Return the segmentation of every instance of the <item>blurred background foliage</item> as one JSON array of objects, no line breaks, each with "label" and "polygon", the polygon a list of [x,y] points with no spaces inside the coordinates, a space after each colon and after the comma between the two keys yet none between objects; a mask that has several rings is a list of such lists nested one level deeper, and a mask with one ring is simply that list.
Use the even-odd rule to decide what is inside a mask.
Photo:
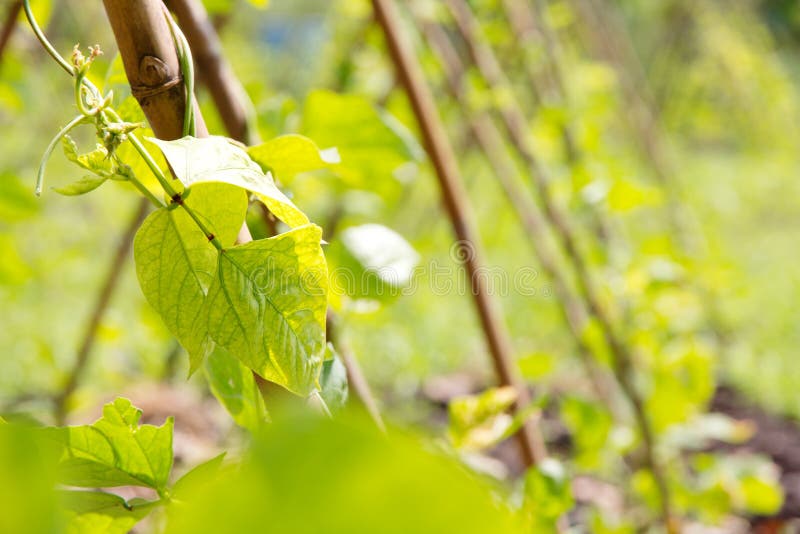
[{"label": "blurred background foliage", "polygon": [[[800,274],[795,270],[800,212],[799,106],[800,6],[788,0],[552,0],[543,4],[542,16],[557,38],[560,70],[569,96],[565,101],[534,102],[525,75],[526,68],[545,69],[546,60],[539,49],[518,50],[497,0],[470,1],[530,118],[529,131],[539,156],[553,177],[551,188],[577,225],[605,302],[625,304],[615,318],[637,353],[637,381],[669,462],[669,476],[680,510],[712,522],[732,509],[757,514],[775,512],[782,500],[771,464],[760,457],[732,459],[710,452],[694,455],[687,464],[673,462],[686,448],[701,449],[706,440],[742,441],[749,431],[737,422],[705,414],[718,384],[733,386],[755,403],[777,414],[800,418],[800,368],[792,357],[800,339],[796,304],[800,299]],[[342,316],[345,334],[390,418],[445,437],[438,401],[480,391],[495,382],[468,293],[432,288],[434,269],[447,269],[454,288],[464,285],[453,255],[450,224],[442,214],[436,182],[420,147],[413,115],[388,63],[380,31],[371,21],[368,1],[271,0],[268,6],[232,0],[206,0],[229,60],[254,104],[262,138],[291,133],[307,135],[322,149],[337,147],[342,162],[317,171],[277,177],[296,203],[326,230],[330,268],[389,262],[414,272],[409,293],[392,299],[375,298],[385,279],[330,300]],[[0,305],[0,408],[9,413],[24,411],[48,422],[47,397],[61,391],[119,236],[136,209],[136,195],[119,193],[124,186],[114,182],[77,201],[48,191],[39,199],[33,198],[33,178],[46,141],[72,114],[72,95],[27,28],[21,23],[0,63],[0,116],[3,156],[0,166]],[[531,292],[497,291],[521,369],[534,388],[544,409],[558,413],[549,424],[569,432],[574,452],[568,469],[613,479],[625,470],[619,456],[632,451],[638,438],[616,403],[596,404],[547,278],[539,272]],[[189,365],[140,293],[130,260],[124,266],[120,286],[103,318],[89,368],[70,407],[79,414],[90,412],[103,398],[161,380],[183,383]],[[489,266],[510,274],[538,265],[526,237],[485,160],[468,134],[463,115],[503,102],[504,95],[490,91],[474,72],[466,72],[464,101],[448,98],[440,65],[407,15],[403,25],[434,88],[477,214]],[[114,68],[114,41],[99,3],[42,0],[34,2],[53,42],[65,53],[76,43],[100,43],[106,52],[90,72],[100,85]],[[468,429],[450,426],[451,447],[481,449],[499,440],[512,422],[494,419],[508,403],[491,395],[469,405],[450,403]],[[528,475],[529,490],[550,496],[554,518],[572,506],[552,470]],[[60,154],[49,165],[50,186],[63,186],[80,177]],[[661,148],[662,171],[653,167],[637,120],[649,124]],[[653,481],[641,470],[630,473],[631,491],[652,503]],[[415,1],[415,10],[425,19],[448,23],[441,1]],[[201,88],[198,97],[211,132],[225,132],[207,93]],[[407,253],[375,259],[368,242],[390,239]],[[570,164],[561,136],[568,124],[584,157]],[[610,238],[599,242],[592,230],[598,215],[610,224]],[[605,8],[610,26],[585,11],[587,3]],[[252,214],[253,234],[266,235],[259,217]],[[594,520],[597,532],[616,532],[600,518]],[[118,103],[125,97],[124,81],[114,85]],[[676,208],[684,234],[669,223]],[[670,182],[668,191],[659,184],[659,171]],[[642,119],[640,98],[653,117]],[[373,223],[392,230],[364,232]],[[190,380],[192,387],[203,382],[202,372]],[[75,137],[88,150],[91,138]],[[255,475],[252,484],[269,484]]]}]

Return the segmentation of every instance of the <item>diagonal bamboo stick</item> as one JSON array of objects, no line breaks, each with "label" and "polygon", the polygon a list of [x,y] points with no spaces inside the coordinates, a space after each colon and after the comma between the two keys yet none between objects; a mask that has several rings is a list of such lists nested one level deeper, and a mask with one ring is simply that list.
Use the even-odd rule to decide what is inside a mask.
[{"label": "diagonal bamboo stick", "polygon": [[553,283],[558,306],[576,344],[581,361],[585,368],[595,394],[610,407],[612,402],[607,381],[592,356],[592,350],[585,341],[584,333],[588,319],[583,304],[574,294],[555,252],[547,240],[547,224],[543,219],[540,209],[516,179],[519,174],[515,163],[505,149],[502,135],[488,112],[470,113],[467,109],[463,80],[465,70],[460,57],[440,25],[418,19],[416,24],[421,30],[425,39],[434,53],[438,56],[440,64],[444,70],[448,91],[464,112],[470,130],[525,230],[529,241],[545,273]]},{"label": "diagonal bamboo stick", "polygon": [[[438,113],[433,96],[425,81],[422,71],[399,28],[400,19],[394,4],[391,0],[373,0],[372,5],[376,18],[384,33],[387,45],[399,77],[407,93],[438,178],[445,208],[458,240],[465,248],[461,258],[469,279],[476,307],[498,378],[502,384],[515,387],[518,393],[517,409],[530,401],[528,390],[520,379],[511,351],[511,341],[495,302],[489,296],[485,280],[480,274],[481,258],[476,222],[460,176],[455,156],[449,143]],[[528,420],[517,434],[525,463],[530,466],[546,458],[546,449],[539,431]]]},{"label": "diagonal bamboo stick", "polygon": [[664,471],[656,456],[654,430],[645,409],[644,401],[634,382],[634,357],[625,343],[615,330],[611,316],[603,305],[586,261],[578,245],[577,238],[568,220],[550,192],[547,175],[537,159],[527,134],[527,122],[524,114],[516,102],[504,73],[492,50],[482,41],[480,25],[465,0],[445,0],[473,61],[483,79],[492,90],[506,89],[507,100],[498,110],[507,134],[514,148],[528,166],[533,185],[538,192],[545,217],[558,237],[574,270],[579,289],[589,312],[599,325],[612,356],[612,369],[622,392],[633,409],[635,421],[642,438],[646,464],[653,476],[659,493],[662,519],[668,530],[674,527],[670,496]]}]

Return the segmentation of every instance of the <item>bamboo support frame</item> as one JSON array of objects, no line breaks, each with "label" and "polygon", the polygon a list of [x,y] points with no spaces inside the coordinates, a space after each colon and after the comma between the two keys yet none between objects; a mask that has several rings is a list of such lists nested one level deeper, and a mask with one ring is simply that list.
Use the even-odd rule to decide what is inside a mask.
[{"label": "bamboo support frame", "polygon": [[[456,159],[448,140],[432,95],[426,83],[420,67],[399,28],[400,19],[395,6],[391,0],[373,0],[372,4],[376,19],[383,30],[388,48],[399,78],[408,96],[439,182],[444,206],[462,250],[461,259],[471,285],[471,291],[498,379],[502,384],[514,387],[518,393],[517,409],[529,403],[530,395],[519,375],[512,353],[510,338],[496,304],[490,297],[483,277],[479,276],[481,260],[476,222],[458,169]],[[543,439],[538,430],[530,421],[526,422],[517,434],[521,446],[523,458],[527,465],[533,465],[544,459],[547,454]]]}]

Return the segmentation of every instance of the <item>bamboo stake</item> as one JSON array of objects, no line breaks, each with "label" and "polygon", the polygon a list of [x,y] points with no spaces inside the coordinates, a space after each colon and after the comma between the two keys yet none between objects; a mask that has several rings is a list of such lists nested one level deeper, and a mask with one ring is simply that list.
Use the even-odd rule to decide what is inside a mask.
[{"label": "bamboo stake", "polygon": [[[527,135],[526,120],[509,89],[508,99],[498,110],[507,134],[516,151],[528,166],[532,180],[541,200],[545,217],[558,236],[575,273],[579,288],[591,317],[597,321],[612,355],[612,369],[622,392],[628,400],[633,410],[636,423],[642,438],[646,464],[653,476],[660,495],[662,518],[667,529],[674,528],[670,498],[665,475],[655,453],[655,436],[644,406],[644,402],[634,382],[634,359],[627,346],[617,334],[610,315],[604,307],[586,262],[578,246],[577,239],[568,221],[549,191],[547,175],[535,155]],[[457,27],[466,44],[473,61],[487,84],[493,90],[508,89],[509,84],[493,52],[481,39],[479,25],[465,0],[446,0]]]},{"label": "bamboo stake", "polygon": [[421,29],[426,41],[437,56],[444,71],[449,93],[464,112],[471,132],[522,225],[530,243],[545,273],[553,283],[558,305],[564,320],[576,344],[579,356],[596,395],[608,405],[613,406],[607,382],[592,356],[592,351],[585,341],[583,333],[588,319],[583,304],[574,294],[555,252],[547,241],[547,227],[540,210],[529,194],[515,179],[519,174],[515,163],[505,150],[502,135],[488,112],[470,113],[467,109],[463,80],[464,67],[458,54],[441,26],[425,21],[419,21],[416,25]]},{"label": "bamboo stake", "polygon": [[[466,270],[471,286],[471,290],[500,384],[514,386],[518,393],[517,409],[529,403],[530,395],[520,377],[511,353],[511,342],[495,303],[489,296],[484,278],[480,276],[481,254],[474,216],[458,170],[455,156],[448,141],[433,98],[411,49],[401,34],[396,6],[391,0],[373,0],[372,5],[378,22],[383,30],[389,50],[399,77],[407,93],[437,175],[445,207],[457,238],[463,247],[461,260]],[[525,463],[530,466],[547,457],[543,440],[537,429],[527,421],[517,434]]]}]

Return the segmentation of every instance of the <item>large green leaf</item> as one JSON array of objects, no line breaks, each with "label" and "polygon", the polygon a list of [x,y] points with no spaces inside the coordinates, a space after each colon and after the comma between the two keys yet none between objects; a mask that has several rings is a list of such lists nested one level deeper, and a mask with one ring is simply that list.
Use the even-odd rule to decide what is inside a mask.
[{"label": "large green leaf", "polygon": [[395,119],[384,111],[378,109],[369,99],[356,95],[343,95],[320,89],[309,94],[304,107],[301,131],[321,146],[336,146],[341,156],[342,163],[336,167],[336,172],[352,186],[368,190],[384,190],[387,184],[396,183],[394,171],[404,163],[422,158],[422,151],[410,133]]},{"label": "large green leaf", "polygon": [[340,158],[336,147],[322,150],[310,139],[304,136],[295,134],[289,134],[274,138],[257,146],[249,147],[247,151],[251,158],[263,168],[270,171],[285,184],[297,174],[320,169],[340,163]]},{"label": "large green leaf", "polygon": [[204,370],[212,393],[229,413],[237,424],[253,432],[257,431],[269,417],[261,393],[258,388],[251,370],[219,346],[206,359]]},{"label": "large green leaf", "polygon": [[[198,368],[211,348],[206,331],[206,323],[201,316],[203,301],[216,269],[218,252],[183,208],[170,209],[162,208],[148,216],[137,233],[134,242],[134,253],[138,278],[145,297],[162,318],[167,327],[189,353],[191,372]],[[248,208],[246,194],[240,189],[224,184],[207,183],[193,186],[184,203],[199,215],[224,246],[233,245]]]},{"label": "large green leaf", "polygon": [[315,225],[307,225],[269,239],[255,241],[229,249],[219,256],[219,264],[206,301],[206,310],[209,332],[213,340],[261,376],[300,395],[306,395],[315,389],[325,347],[325,317],[327,305],[327,268],[320,244],[322,230]]},{"label": "large green leaf", "polygon": [[344,293],[351,297],[384,300],[399,296],[411,281],[414,269],[419,261],[419,255],[414,249],[401,235],[385,226],[377,224],[365,224],[347,228],[331,247],[327,256],[335,268],[331,272],[332,284],[336,290]]},{"label": "large green leaf", "polygon": [[91,425],[47,429],[64,447],[59,466],[59,475],[62,482],[68,485],[83,487],[111,487],[129,485],[150,487],[162,494],[166,488],[173,460],[172,442],[173,434],[173,420],[170,416],[161,427],[139,424],[142,413],[125,398],[118,398],[104,406],[102,418]]},{"label": "large green leaf", "polygon": [[252,160],[245,151],[227,138],[216,136],[201,139],[188,137],[172,141],[164,141],[152,138],[148,139],[159,146],[178,179],[188,188],[194,183],[211,182],[220,182],[234,185],[252,192],[267,206],[274,215],[291,227],[296,227],[308,224],[309,220],[276,186],[271,175],[262,171],[259,165]]},{"label": "large green leaf", "polygon": [[126,534],[159,503],[143,501],[138,499],[127,502],[122,497],[108,493],[96,491],[63,491],[60,504],[66,509],[69,520],[66,534]]}]

